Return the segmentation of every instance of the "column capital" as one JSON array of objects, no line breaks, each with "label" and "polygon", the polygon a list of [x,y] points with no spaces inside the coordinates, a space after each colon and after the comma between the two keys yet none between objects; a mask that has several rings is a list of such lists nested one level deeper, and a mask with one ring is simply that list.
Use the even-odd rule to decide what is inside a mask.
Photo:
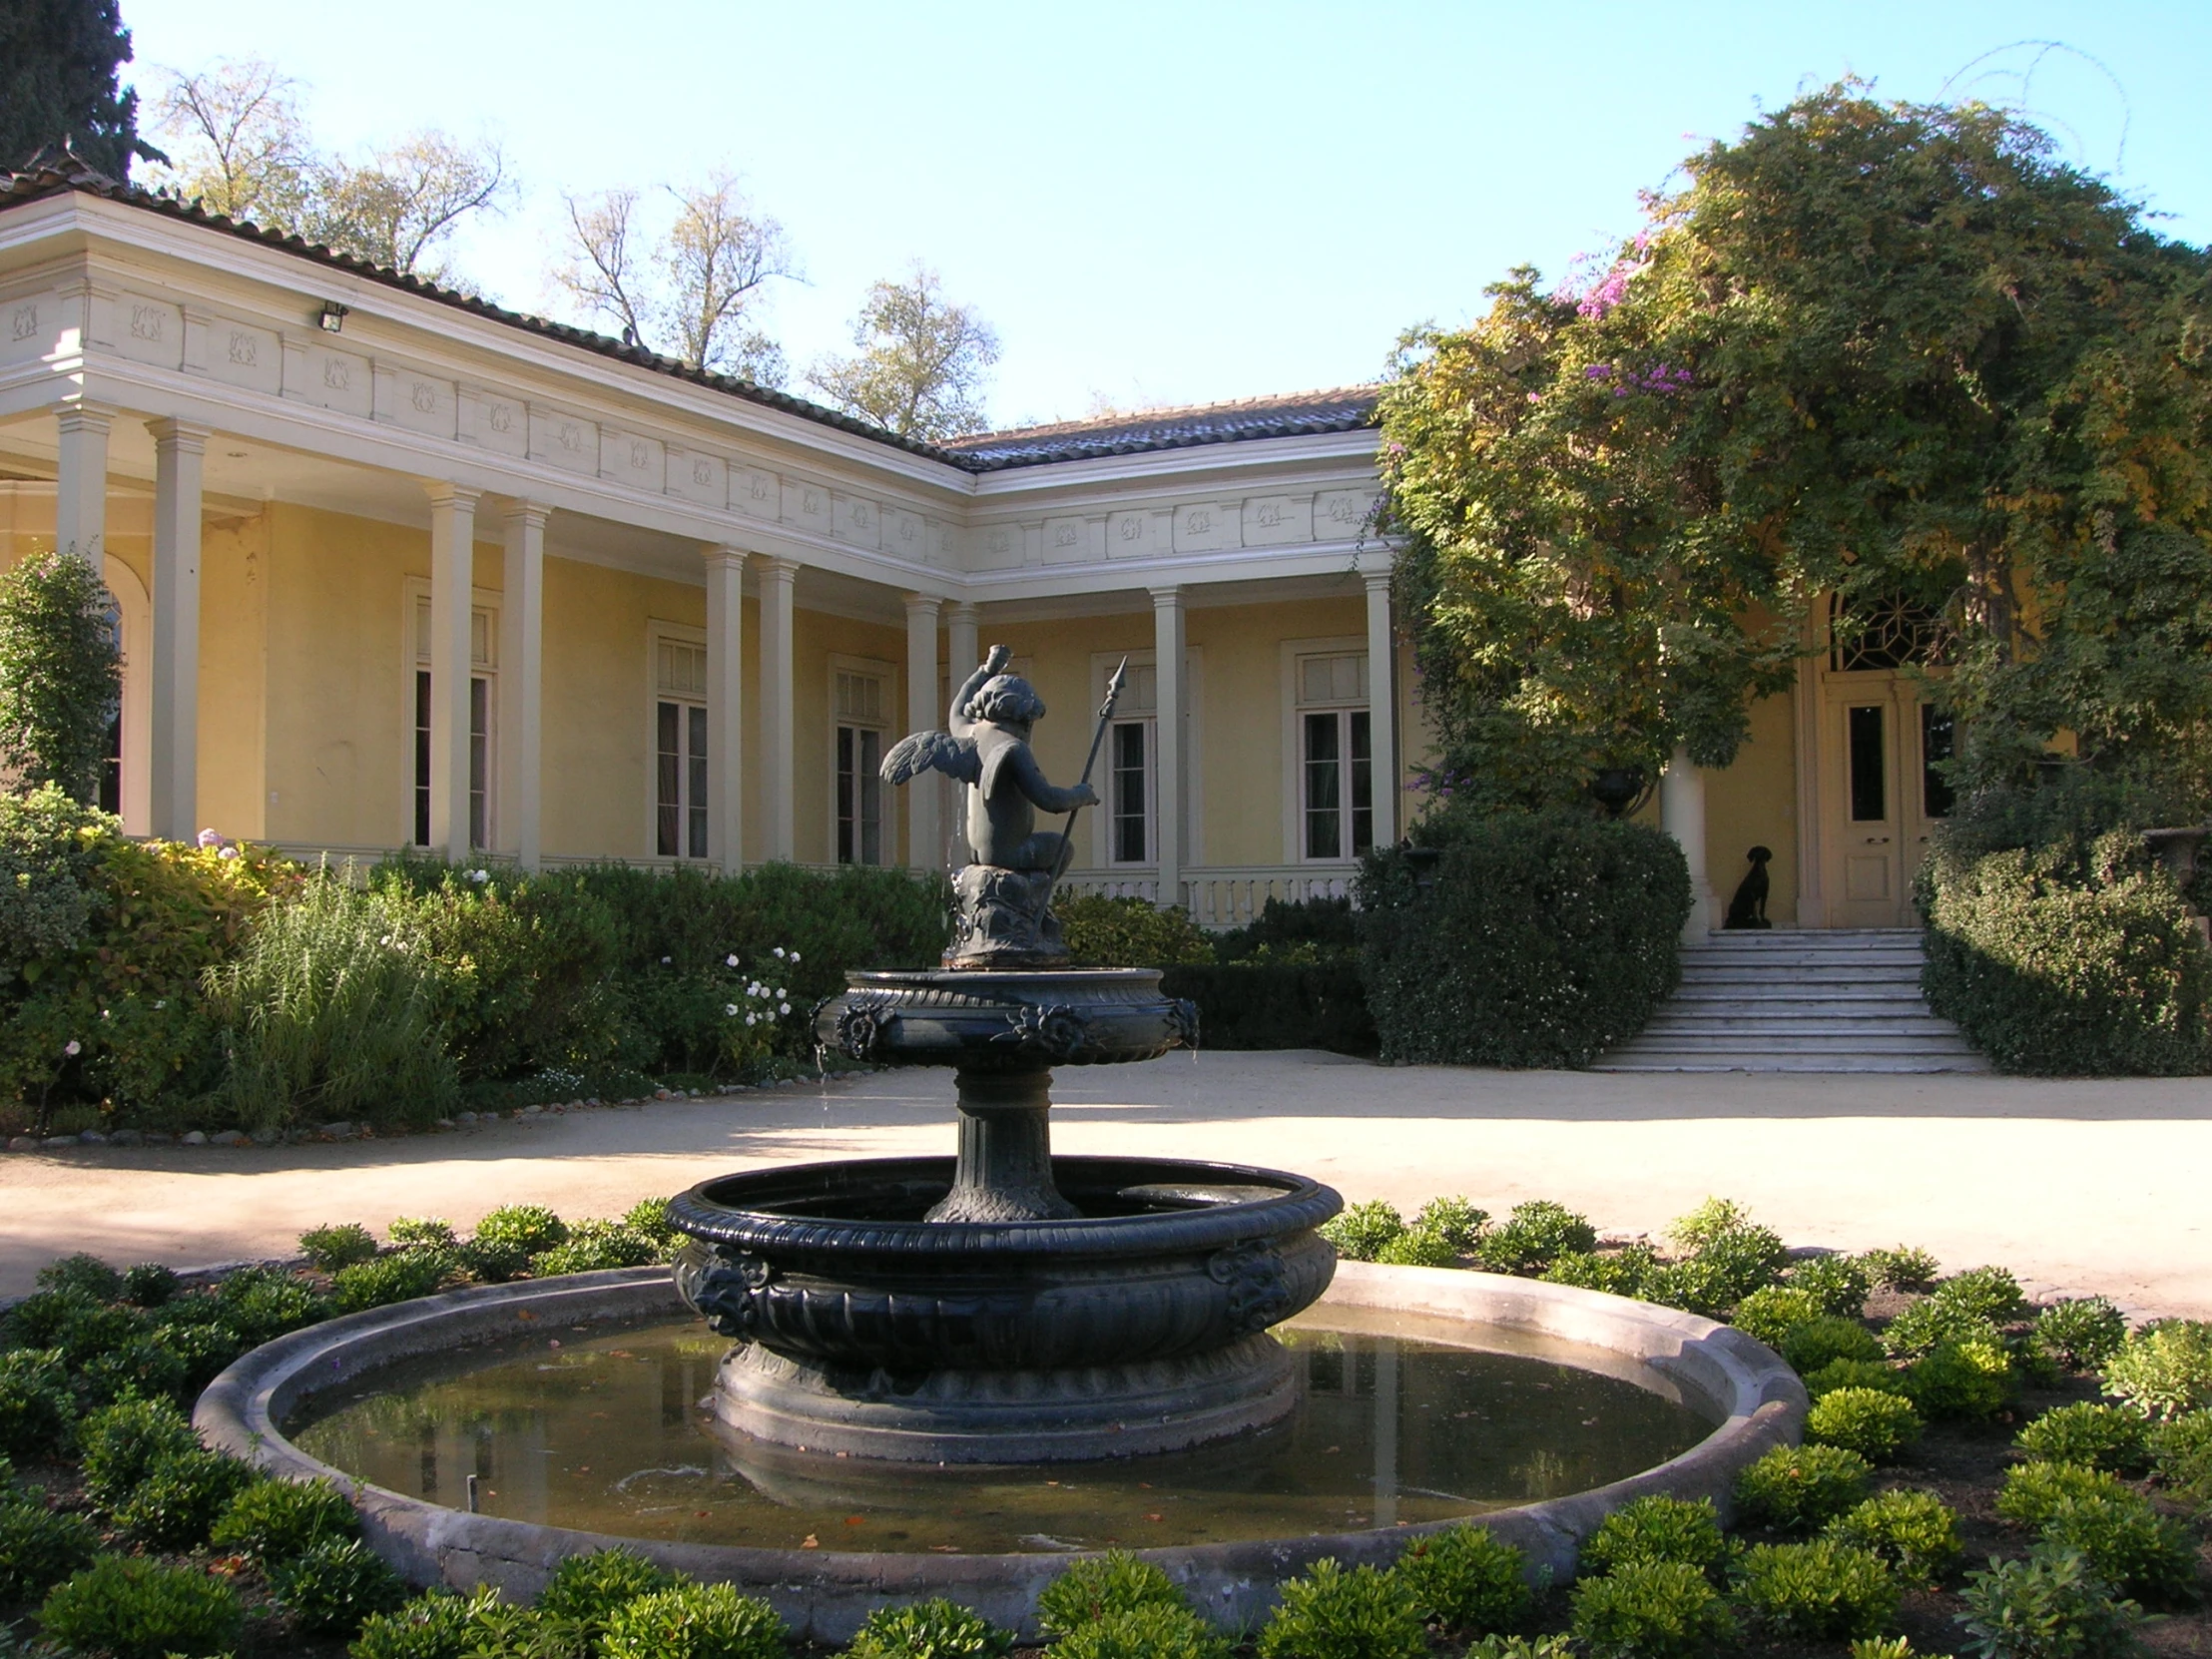
[{"label": "column capital", "polygon": [[1151,587],[1150,592],[1155,609],[1183,608],[1185,600],[1185,588],[1179,584]]},{"label": "column capital", "polygon": [[524,525],[542,529],[549,518],[552,508],[549,504],[528,499],[516,498],[510,500],[501,511],[501,519],[506,523]]},{"label": "column capital", "polygon": [[975,603],[963,600],[951,602],[947,605],[945,615],[948,623],[972,625],[980,624],[980,607]]},{"label": "column capital", "polygon": [[149,419],[145,424],[157,444],[195,453],[204,452],[207,443],[215,430],[211,426],[183,421],[172,417]]},{"label": "column capital", "polygon": [[424,482],[424,486],[433,508],[455,507],[473,510],[482,497],[483,491],[450,482],[433,480]]},{"label": "column capital", "polygon": [[1364,569],[1361,573],[1365,587],[1370,594],[1381,592],[1386,593],[1391,583],[1393,573],[1386,567],[1381,570],[1370,570]]},{"label": "column capital", "polygon": [[778,555],[766,555],[762,557],[761,574],[766,579],[788,584],[793,580],[802,567],[799,561]]},{"label": "column capital", "polygon": [[119,411],[115,406],[84,398],[78,397],[60,403],[56,408],[56,416],[63,431],[96,431],[104,434],[109,431]]},{"label": "column capital", "polygon": [[944,602],[940,597],[910,592],[902,596],[905,613],[910,621],[926,616],[933,620],[938,614]]}]

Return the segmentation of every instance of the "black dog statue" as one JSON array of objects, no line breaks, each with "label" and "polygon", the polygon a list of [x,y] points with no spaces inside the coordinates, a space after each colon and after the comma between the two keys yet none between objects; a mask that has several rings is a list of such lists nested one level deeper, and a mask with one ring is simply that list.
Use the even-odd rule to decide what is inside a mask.
[{"label": "black dog statue", "polygon": [[1774,853],[1765,845],[1753,845],[1747,854],[1752,866],[1737,888],[1727,908],[1724,927],[1730,929],[1766,929],[1772,926],[1765,912],[1771,882],[1766,867]]}]

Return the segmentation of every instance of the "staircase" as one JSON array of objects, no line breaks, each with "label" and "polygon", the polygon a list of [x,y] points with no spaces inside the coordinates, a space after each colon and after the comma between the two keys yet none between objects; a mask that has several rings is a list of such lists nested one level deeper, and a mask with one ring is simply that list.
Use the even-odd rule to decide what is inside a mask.
[{"label": "staircase", "polygon": [[1640,1034],[1602,1056],[1593,1069],[1614,1072],[1713,1071],[1895,1073],[1985,1072],[1990,1068],[1950,1023],[1932,1014],[1919,987],[1924,953],[1920,932],[1908,929],[1717,931],[1682,950],[1682,985]]}]

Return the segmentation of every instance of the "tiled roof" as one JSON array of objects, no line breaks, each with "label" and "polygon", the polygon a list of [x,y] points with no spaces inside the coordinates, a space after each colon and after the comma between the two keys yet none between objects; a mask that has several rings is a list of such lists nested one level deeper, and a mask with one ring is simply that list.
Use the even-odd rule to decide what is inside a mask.
[{"label": "tiled roof", "polygon": [[706,370],[593,331],[531,315],[274,229],[212,213],[199,204],[109,179],[73,155],[48,153],[17,174],[0,172],[0,212],[68,192],[92,195],[257,243],[510,326],[977,473],[1061,461],[1248,439],[1350,430],[1372,422],[1377,394],[1373,387],[1345,388],[1040,426],[934,443],[905,437],[849,415],[738,376]]},{"label": "tiled roof", "polygon": [[1231,402],[1158,409],[983,434],[945,441],[943,447],[971,469],[983,471],[1251,439],[1349,431],[1373,424],[1378,397],[1377,387],[1360,385]]}]

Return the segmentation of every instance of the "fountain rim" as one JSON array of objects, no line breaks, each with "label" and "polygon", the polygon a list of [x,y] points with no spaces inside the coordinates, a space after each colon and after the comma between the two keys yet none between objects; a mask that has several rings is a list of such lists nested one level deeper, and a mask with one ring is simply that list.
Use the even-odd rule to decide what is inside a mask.
[{"label": "fountain rim", "polygon": [[890,1180],[951,1177],[957,1161],[947,1154],[895,1158],[827,1161],[726,1174],[699,1183],[670,1200],[670,1223],[689,1237],[757,1252],[832,1249],[889,1256],[945,1257],[1007,1255],[1089,1257],[1172,1254],[1208,1250],[1315,1229],[1343,1211],[1342,1195],[1307,1176],[1258,1166],[1197,1160],[1055,1155],[1054,1173],[1123,1165],[1148,1177],[1120,1185],[1269,1186],[1281,1189],[1268,1196],[1163,1213],[1056,1220],[989,1222],[876,1221],[826,1216],[798,1216],[734,1207],[709,1196],[709,1189],[735,1182],[801,1183],[813,1173],[835,1170]]},{"label": "fountain rim", "polygon": [[[952,1594],[1003,1626],[1033,1629],[1036,1593],[1078,1556],[1054,1553],[913,1555],[661,1542],[458,1511],[381,1488],[305,1454],[282,1434],[280,1423],[298,1401],[398,1360],[447,1351],[528,1317],[569,1324],[585,1318],[632,1319],[683,1308],[665,1268],[651,1266],[456,1291],[339,1318],[273,1341],[239,1359],[200,1395],[193,1422],[205,1442],[279,1477],[332,1480],[360,1510],[366,1542],[410,1581],[462,1589],[489,1582],[532,1595],[566,1556],[626,1546],[667,1567],[763,1593],[803,1638],[842,1644],[877,1606]],[[1611,1511],[1645,1494],[1713,1499],[1724,1520],[1733,1513],[1736,1475],[1770,1448],[1799,1441],[1809,1400],[1802,1382],[1774,1352],[1738,1331],[1696,1316],[1584,1289],[1454,1270],[1345,1264],[1322,1303],[1454,1318],[1560,1337],[1645,1363],[1704,1399],[1720,1420],[1707,1436],[1674,1458],[1602,1487],[1467,1517],[1525,1552],[1530,1571],[1571,1576],[1581,1543]],[[1347,1566],[1390,1564],[1411,1540],[1463,1523],[1443,1521],[1333,1534],[1135,1550],[1178,1580],[1213,1621],[1231,1626],[1264,1617],[1279,1583],[1329,1556]]]}]

